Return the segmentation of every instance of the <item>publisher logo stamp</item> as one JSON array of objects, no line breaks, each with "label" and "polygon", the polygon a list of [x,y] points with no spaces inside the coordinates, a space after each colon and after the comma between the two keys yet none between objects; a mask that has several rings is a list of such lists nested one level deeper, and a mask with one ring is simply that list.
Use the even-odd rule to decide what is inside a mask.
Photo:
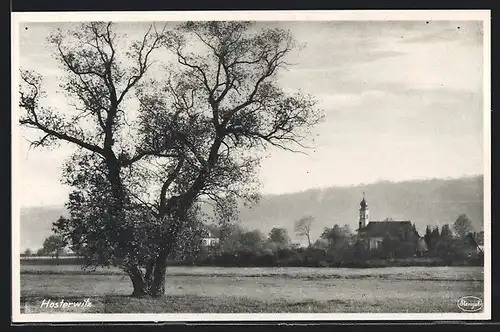
[{"label": "publisher logo stamp", "polygon": [[461,298],[457,301],[457,305],[462,311],[467,312],[476,312],[480,311],[483,307],[483,303],[482,299],[479,298],[474,296],[466,296]]}]

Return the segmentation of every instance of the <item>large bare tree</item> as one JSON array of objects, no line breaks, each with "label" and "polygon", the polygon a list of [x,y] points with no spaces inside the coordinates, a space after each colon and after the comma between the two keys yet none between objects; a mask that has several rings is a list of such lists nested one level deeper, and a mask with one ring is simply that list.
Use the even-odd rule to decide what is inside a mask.
[{"label": "large bare tree", "polygon": [[[273,146],[293,151],[301,148],[310,128],[322,119],[312,97],[299,94],[286,94],[278,83],[277,72],[286,66],[285,57],[295,47],[290,32],[278,29],[259,29],[250,22],[186,22],[170,33],[150,30],[142,41],[137,42],[129,55],[137,65],[132,71],[120,69],[115,50],[110,24],[89,24],[83,30],[90,38],[91,48],[76,48],[67,55],[60,47],[61,61],[69,69],[70,85],[65,88],[78,100],[84,100],[81,113],[92,115],[98,132],[84,136],[84,126],[72,120],[61,123],[55,113],[39,107],[37,100],[39,80],[34,75],[22,74],[32,93],[21,95],[21,106],[27,110],[27,116],[20,123],[40,129],[45,134],[35,145],[42,145],[50,139],[59,139],[75,143],[79,148],[66,170],[65,177],[75,189],[69,200],[71,218],[55,227],[86,249],[93,263],[120,264],[130,276],[137,296],[148,294],[159,296],[164,295],[167,258],[176,247],[183,246],[182,235],[194,229],[199,219],[199,202],[207,200],[213,203],[218,217],[224,221],[235,217],[238,200],[251,201],[257,197],[255,174],[261,157],[258,152]],[[176,58],[176,65],[168,62],[154,76],[141,81],[150,65],[148,55],[160,46]],[[134,127],[137,137],[126,140],[128,123],[125,117],[129,110],[119,107],[126,94],[135,87],[138,112]],[[94,82],[101,92],[91,93],[95,86],[87,84],[88,80]],[[58,44],[61,37],[52,41]]]}]

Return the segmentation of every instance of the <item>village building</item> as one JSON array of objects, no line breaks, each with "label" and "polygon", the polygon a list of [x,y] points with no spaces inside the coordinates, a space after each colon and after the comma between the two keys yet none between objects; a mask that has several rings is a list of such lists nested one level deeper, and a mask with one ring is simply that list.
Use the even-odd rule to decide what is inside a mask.
[{"label": "village building", "polygon": [[369,209],[363,193],[363,198],[360,203],[359,216],[358,240],[366,244],[366,249],[373,251],[382,248],[383,241],[397,241],[411,247],[413,245],[416,251],[425,251],[426,247],[418,244],[422,242],[420,237],[411,222],[407,220],[401,221],[395,220],[373,221],[369,221]]},{"label": "village building", "polygon": [[219,244],[219,237],[218,237],[210,231],[208,231],[205,237],[202,238],[202,245],[206,247],[213,247]]}]

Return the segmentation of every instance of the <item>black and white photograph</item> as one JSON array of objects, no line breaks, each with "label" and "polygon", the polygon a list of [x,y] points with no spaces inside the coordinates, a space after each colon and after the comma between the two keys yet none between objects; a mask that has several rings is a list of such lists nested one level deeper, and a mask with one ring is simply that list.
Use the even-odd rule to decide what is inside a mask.
[{"label": "black and white photograph", "polygon": [[490,277],[490,12],[485,10],[401,11],[151,12],[12,13],[12,242],[12,320],[20,322],[82,321],[394,320],[482,320],[491,318]]}]

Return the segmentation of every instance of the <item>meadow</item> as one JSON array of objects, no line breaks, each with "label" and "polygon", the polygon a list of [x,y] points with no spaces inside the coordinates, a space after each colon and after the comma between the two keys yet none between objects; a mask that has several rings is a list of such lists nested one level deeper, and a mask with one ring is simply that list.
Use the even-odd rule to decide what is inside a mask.
[{"label": "meadow", "polygon": [[[245,313],[321,312],[344,313],[369,312],[400,313],[461,312],[457,305],[458,299],[464,296],[475,296],[483,298],[484,278],[482,267],[400,267],[359,269],[336,268],[240,268],[206,267],[170,267],[167,271],[167,295],[160,299],[138,299],[130,297],[132,290],[129,278],[118,269],[99,268],[93,271],[86,271],[75,265],[37,265],[21,264],[21,311],[27,313],[76,311],[98,313],[170,313],[174,312],[191,313]],[[80,301],[87,298],[93,303],[92,308],[62,309],[40,308],[43,299],[73,301]]]}]

